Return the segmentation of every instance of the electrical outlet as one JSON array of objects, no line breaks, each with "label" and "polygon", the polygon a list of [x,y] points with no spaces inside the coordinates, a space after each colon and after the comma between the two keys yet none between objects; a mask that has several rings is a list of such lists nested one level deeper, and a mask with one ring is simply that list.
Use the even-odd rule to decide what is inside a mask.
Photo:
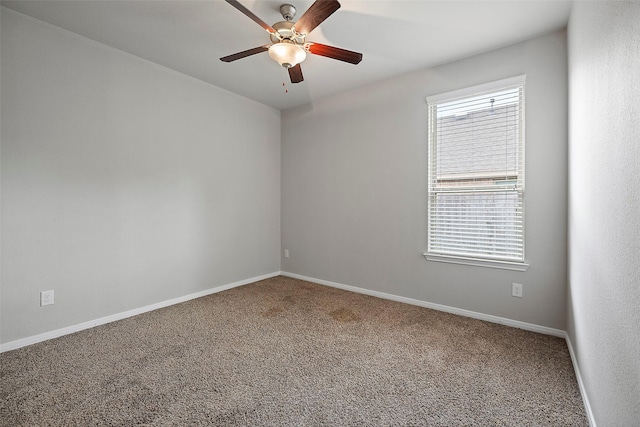
[{"label": "electrical outlet", "polygon": [[54,304],[54,290],[50,290],[46,291],[41,291],[40,294],[40,306],[43,306],[50,305]]},{"label": "electrical outlet", "polygon": [[284,256],[285,258],[289,258],[289,251],[290,250],[286,249],[284,251]]},{"label": "electrical outlet", "polygon": [[523,285],[521,284],[516,283],[512,283],[512,296],[522,298],[523,294]]}]

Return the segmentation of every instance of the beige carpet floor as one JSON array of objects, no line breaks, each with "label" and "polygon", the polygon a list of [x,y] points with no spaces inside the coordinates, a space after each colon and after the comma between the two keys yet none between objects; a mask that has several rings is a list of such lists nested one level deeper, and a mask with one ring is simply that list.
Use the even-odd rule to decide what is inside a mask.
[{"label": "beige carpet floor", "polygon": [[565,340],[558,338],[326,287],[285,277],[276,277],[5,353],[0,356],[0,423],[4,426],[122,426],[243,425],[288,426],[295,425],[560,426],[588,426]]}]

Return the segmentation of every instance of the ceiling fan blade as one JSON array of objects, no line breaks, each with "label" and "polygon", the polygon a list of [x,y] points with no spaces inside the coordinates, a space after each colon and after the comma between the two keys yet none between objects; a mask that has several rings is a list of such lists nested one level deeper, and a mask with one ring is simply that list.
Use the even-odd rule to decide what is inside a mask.
[{"label": "ceiling fan blade", "polygon": [[236,0],[226,0],[227,4],[228,3],[244,14],[258,24],[263,28],[270,33],[275,33],[276,31],[270,26],[263,21],[252,12]]},{"label": "ceiling fan blade", "polygon": [[296,32],[307,35],[332,14],[341,7],[340,3],[336,0],[316,0],[294,25]]},{"label": "ceiling fan blade", "polygon": [[230,62],[247,57],[253,55],[263,52],[268,51],[270,46],[265,45],[240,52],[220,58],[221,61],[226,62]]},{"label": "ceiling fan blade", "polygon": [[298,64],[293,67],[288,68],[288,72],[290,77],[291,83],[299,83],[303,81],[304,80],[300,64]]},{"label": "ceiling fan blade", "polygon": [[308,43],[308,51],[313,54],[319,55],[346,62],[353,64],[357,64],[361,62],[362,58],[362,54],[360,53],[347,50],[322,44],[318,43]]}]

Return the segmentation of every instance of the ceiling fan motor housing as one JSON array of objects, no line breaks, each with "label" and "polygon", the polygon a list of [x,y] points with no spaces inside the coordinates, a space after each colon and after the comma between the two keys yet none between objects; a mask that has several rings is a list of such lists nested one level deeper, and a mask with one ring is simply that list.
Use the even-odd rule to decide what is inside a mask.
[{"label": "ceiling fan motor housing", "polygon": [[304,44],[305,40],[305,36],[293,31],[294,23],[290,21],[281,21],[276,23],[272,26],[276,33],[270,35],[271,41],[274,43],[278,43],[284,40],[287,40],[299,45]]}]

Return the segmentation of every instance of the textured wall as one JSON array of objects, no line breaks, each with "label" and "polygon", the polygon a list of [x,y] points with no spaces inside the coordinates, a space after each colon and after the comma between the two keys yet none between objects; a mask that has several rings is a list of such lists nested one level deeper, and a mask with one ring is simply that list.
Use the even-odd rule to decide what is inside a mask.
[{"label": "textured wall", "polygon": [[569,150],[570,167],[569,192],[569,267],[568,330],[595,419],[600,426],[625,426],[638,425],[640,418],[640,225],[638,221],[640,210],[640,2],[576,2],[569,24],[570,137]]},{"label": "textured wall", "polygon": [[[6,9],[2,12],[2,277],[1,338],[3,343],[133,309],[275,271],[280,269],[280,112],[244,98]],[[39,308],[39,291],[55,289],[56,305]]]},{"label": "textured wall", "polygon": [[[566,299],[566,223],[567,131],[566,33],[559,32],[441,66],[410,74],[319,101],[305,107],[283,111],[282,121],[282,244],[290,253],[290,258],[283,258],[282,269],[292,273],[564,330]],[[427,167],[427,96],[514,76],[526,74],[526,259],[531,265],[527,273],[426,261],[422,255],[426,251]],[[524,283],[524,299],[512,298],[511,282]]]}]

